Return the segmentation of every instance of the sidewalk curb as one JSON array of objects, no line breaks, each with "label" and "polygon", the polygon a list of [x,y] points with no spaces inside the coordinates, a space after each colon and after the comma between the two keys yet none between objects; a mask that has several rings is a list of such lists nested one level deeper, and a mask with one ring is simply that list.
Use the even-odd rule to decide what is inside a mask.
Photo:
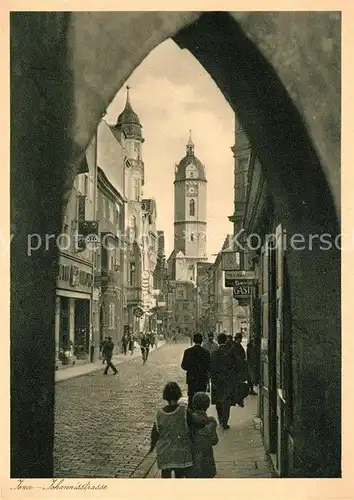
[{"label": "sidewalk curb", "polygon": [[[69,373],[68,376],[60,380],[55,380],[55,384],[61,383],[71,379],[81,377],[102,369],[102,363],[94,362],[96,363],[89,363],[82,365],[78,366],[89,367],[91,368],[81,373]],[[119,365],[133,360],[140,356],[140,353],[136,353],[131,356],[124,356],[120,354],[113,356],[112,360],[115,364]],[[167,343],[165,341],[161,341],[158,346],[153,348],[150,352],[151,353],[156,351]],[[74,370],[79,367],[73,367],[65,369],[65,374],[69,370]],[[55,371],[55,376],[59,371],[59,373],[63,370]]]}]

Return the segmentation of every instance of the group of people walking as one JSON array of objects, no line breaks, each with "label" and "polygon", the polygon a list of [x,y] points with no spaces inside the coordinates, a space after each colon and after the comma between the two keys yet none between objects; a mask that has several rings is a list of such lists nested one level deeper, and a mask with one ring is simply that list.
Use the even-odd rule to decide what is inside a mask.
[{"label": "group of people walking", "polygon": [[[108,374],[108,369],[111,368],[115,376],[118,371],[114,365],[112,361],[113,352],[114,348],[114,344],[111,337],[106,337],[101,344],[100,348],[102,359],[102,363],[107,365],[103,373],[106,375]],[[157,336],[153,333],[141,332],[139,342],[142,358],[143,364],[145,364],[147,360],[149,355],[150,347],[157,347]],[[131,356],[135,349],[136,340],[135,336],[124,334],[122,338],[122,352],[126,356],[129,349]]]},{"label": "group of people walking", "polygon": [[[218,335],[216,343],[212,332],[208,336],[208,340],[204,342],[201,334],[197,333],[193,338],[194,345],[184,351],[181,367],[186,373],[186,381],[188,388],[188,405],[179,402],[183,393],[177,383],[169,382],[163,390],[163,399],[167,401],[167,406],[158,410],[151,434],[151,452],[156,446],[157,462],[162,478],[171,478],[174,471],[174,478],[215,478],[216,470],[213,448],[218,442],[217,421],[206,414],[211,403],[216,406],[219,424],[226,430],[230,428],[228,423],[232,406],[244,407],[244,399],[250,394],[254,394],[252,372],[247,363],[245,350],[242,345],[242,333],[236,334],[235,339],[223,333]],[[252,341],[248,346],[251,354]]]}]

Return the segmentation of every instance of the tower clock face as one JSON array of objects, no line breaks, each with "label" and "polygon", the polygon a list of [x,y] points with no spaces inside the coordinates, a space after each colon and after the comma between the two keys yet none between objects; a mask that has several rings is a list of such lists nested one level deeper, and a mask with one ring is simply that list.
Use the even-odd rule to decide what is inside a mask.
[{"label": "tower clock face", "polygon": [[187,196],[196,196],[198,193],[198,185],[195,183],[188,183],[187,182],[186,187]]}]

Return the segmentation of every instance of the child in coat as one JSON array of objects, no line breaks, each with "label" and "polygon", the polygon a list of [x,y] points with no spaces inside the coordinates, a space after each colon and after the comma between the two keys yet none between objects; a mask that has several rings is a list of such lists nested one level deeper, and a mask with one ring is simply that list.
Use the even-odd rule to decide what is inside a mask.
[{"label": "child in coat", "polygon": [[181,389],[176,382],[169,382],[165,387],[163,393],[163,399],[167,401],[167,406],[158,410],[153,428],[151,434],[151,440],[150,453],[156,446],[157,456],[157,465],[161,472],[161,478],[172,478],[172,470],[176,478],[183,478],[187,476],[187,471],[192,465],[192,455],[190,433],[188,422],[190,418],[187,407],[178,403],[182,395]]},{"label": "child in coat", "polygon": [[197,392],[193,398],[193,405],[194,411],[192,417],[191,435],[192,447],[193,467],[188,470],[188,477],[195,478],[212,478],[216,476],[216,468],[213,451],[213,447],[218,443],[218,436],[216,431],[217,423],[214,417],[209,417],[206,412],[210,405],[210,398],[205,392]]}]

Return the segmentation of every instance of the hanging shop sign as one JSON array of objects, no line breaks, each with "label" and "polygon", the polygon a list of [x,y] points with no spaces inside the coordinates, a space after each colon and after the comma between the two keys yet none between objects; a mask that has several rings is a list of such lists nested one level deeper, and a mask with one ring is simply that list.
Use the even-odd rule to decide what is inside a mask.
[{"label": "hanging shop sign", "polygon": [[251,280],[236,280],[233,286],[233,296],[235,299],[244,298],[250,297],[254,291],[255,285]]},{"label": "hanging shop sign", "polygon": [[139,318],[143,316],[144,312],[142,308],[140,307],[136,307],[133,312],[134,316]]},{"label": "hanging shop sign", "polygon": [[78,198],[78,219],[79,223],[83,223],[85,220],[85,210],[86,200],[86,196],[84,196],[80,195]]},{"label": "hanging shop sign", "polygon": [[236,270],[234,271],[225,271],[225,287],[233,287],[236,281],[241,279],[244,280],[249,280],[253,281],[256,279],[255,272],[253,271],[240,270]]},{"label": "hanging shop sign", "polygon": [[79,219],[77,239],[78,248],[84,249],[88,243],[91,247],[98,245],[100,241],[99,230],[99,225],[97,221],[85,221],[87,220],[81,221]]},{"label": "hanging shop sign", "polygon": [[240,252],[233,252],[227,251],[229,252],[222,252],[221,263],[221,270],[226,271],[232,271],[240,269]]}]

